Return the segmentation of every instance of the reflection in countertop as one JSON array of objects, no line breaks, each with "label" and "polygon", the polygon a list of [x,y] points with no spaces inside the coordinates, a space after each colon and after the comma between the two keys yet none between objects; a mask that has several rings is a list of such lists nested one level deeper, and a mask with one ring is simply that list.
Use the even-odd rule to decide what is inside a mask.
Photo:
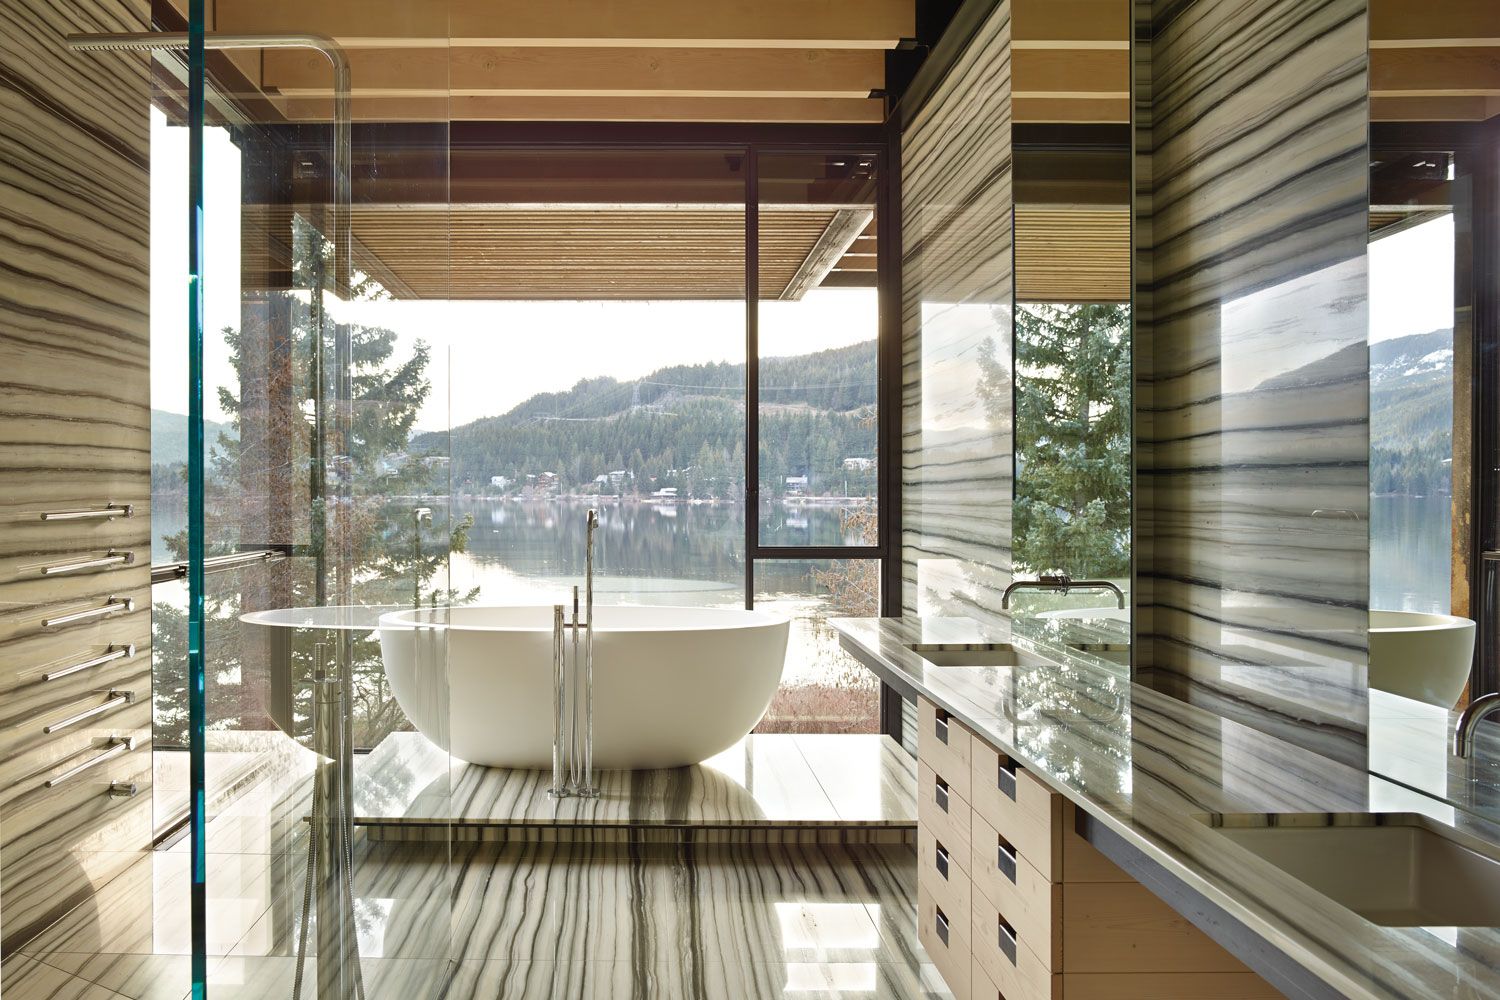
[{"label": "reflection in countertop", "polygon": [[[1416,811],[1500,845],[1500,827],[1390,782],[1130,682],[1127,667],[1048,655],[1049,636],[1033,632],[1031,619],[1005,629],[956,618],[835,619],[844,647],[902,694],[930,699],[990,743],[1017,760],[1192,891],[1197,891],[1340,996],[1389,998],[1423,996],[1472,997],[1500,995],[1500,929],[1384,927],[1366,921],[1211,830],[1197,818],[1209,813]],[[1059,661],[1011,667],[934,667],[911,650],[912,643],[963,648],[1007,642]]]}]

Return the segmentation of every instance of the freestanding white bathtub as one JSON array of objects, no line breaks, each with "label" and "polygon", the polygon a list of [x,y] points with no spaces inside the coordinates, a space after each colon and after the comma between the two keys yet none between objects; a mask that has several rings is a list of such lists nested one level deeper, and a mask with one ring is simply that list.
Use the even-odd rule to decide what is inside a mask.
[{"label": "freestanding white bathtub", "polygon": [[1469,680],[1475,641],[1475,624],[1472,620],[1451,615],[1402,611],[1371,610],[1369,625],[1369,683],[1371,687],[1450,709],[1455,706]]},{"label": "freestanding white bathtub", "polygon": [[[763,716],[781,679],[789,632],[789,619],[768,612],[681,607],[596,607],[594,643],[594,764],[601,770],[673,767],[698,763],[727,748],[750,732]],[[474,764],[521,768],[550,768],[553,733],[552,607],[457,607],[394,612],[380,617],[381,654],[394,696],[417,729],[455,757]]]}]

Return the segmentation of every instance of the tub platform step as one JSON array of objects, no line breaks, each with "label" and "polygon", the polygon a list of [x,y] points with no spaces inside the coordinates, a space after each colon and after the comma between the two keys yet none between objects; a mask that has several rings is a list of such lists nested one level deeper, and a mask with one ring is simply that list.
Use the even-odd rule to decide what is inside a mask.
[{"label": "tub platform step", "polygon": [[871,734],[754,734],[703,764],[673,769],[599,772],[600,797],[555,799],[547,794],[550,772],[482,767],[454,761],[419,733],[392,733],[375,750],[356,759],[354,786],[355,823],[373,840],[498,840],[660,843],[724,843],[894,845],[914,843],[917,813],[915,760],[888,736]]}]

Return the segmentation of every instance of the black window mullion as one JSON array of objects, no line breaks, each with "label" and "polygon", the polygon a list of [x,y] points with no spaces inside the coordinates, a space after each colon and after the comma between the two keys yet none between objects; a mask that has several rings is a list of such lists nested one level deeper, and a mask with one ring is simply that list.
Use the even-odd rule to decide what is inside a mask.
[{"label": "black window mullion", "polygon": [[744,385],[745,455],[745,527],[746,537],[745,560],[745,608],[753,611],[755,596],[754,569],[759,539],[759,435],[758,416],[759,386],[758,329],[759,281],[759,228],[758,149],[752,145],[747,152],[745,167],[745,343]]}]

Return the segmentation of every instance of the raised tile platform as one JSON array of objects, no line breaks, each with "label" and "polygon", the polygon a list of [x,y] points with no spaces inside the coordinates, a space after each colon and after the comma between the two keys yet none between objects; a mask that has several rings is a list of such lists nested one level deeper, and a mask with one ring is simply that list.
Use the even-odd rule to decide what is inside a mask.
[{"label": "raised tile platform", "polygon": [[754,734],[701,765],[663,770],[600,772],[600,797],[555,799],[548,795],[549,772],[481,767],[457,762],[418,733],[395,733],[355,763],[355,822],[376,840],[474,839],[575,839],[690,840],[702,842],[836,842],[872,844],[912,843],[916,824],[915,761],[886,735]]}]

